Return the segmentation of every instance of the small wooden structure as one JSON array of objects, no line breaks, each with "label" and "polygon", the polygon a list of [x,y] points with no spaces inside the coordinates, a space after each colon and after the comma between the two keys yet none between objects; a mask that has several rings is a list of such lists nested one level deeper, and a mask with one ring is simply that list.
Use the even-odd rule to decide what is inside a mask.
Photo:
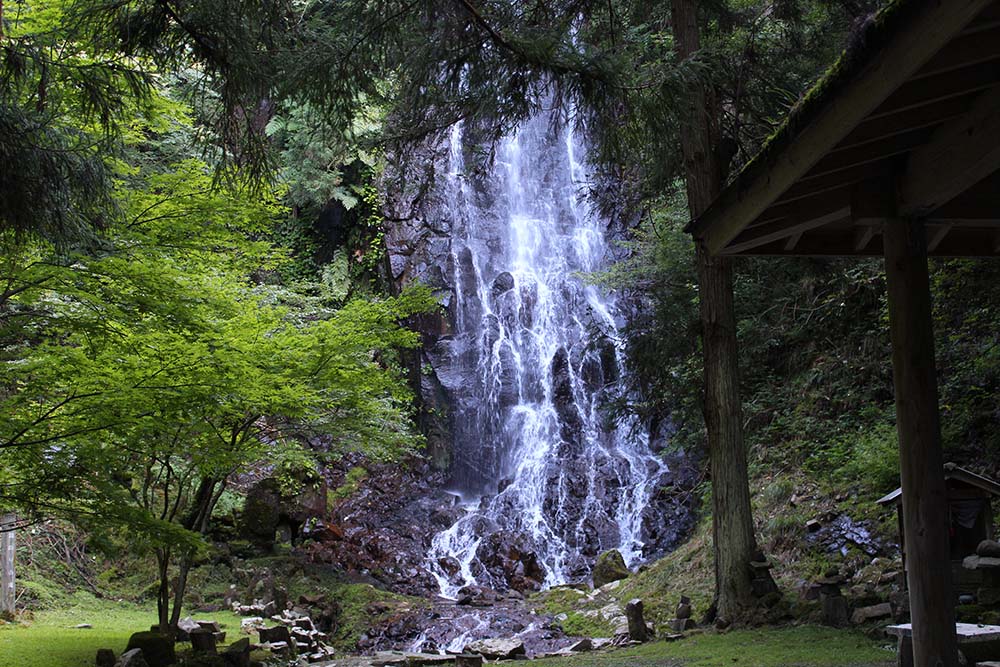
[{"label": "small wooden structure", "polygon": [[942,448],[927,256],[1000,257],[1000,0],[895,0],[868,22],[849,49],[797,106],[763,149],[688,228],[701,248],[714,255],[884,256],[886,270],[900,462],[914,656],[917,667],[956,667],[958,653],[950,567],[949,520]]},{"label": "small wooden structure", "polygon": [[[993,524],[992,497],[1000,497],[1000,483],[960,467],[953,463],[945,463],[944,475],[949,516],[949,536],[950,558],[953,564],[953,577],[956,573],[954,564],[959,563],[967,556],[974,554],[981,541],[993,538]],[[880,505],[888,507],[894,504],[897,508],[901,541],[904,535],[902,488],[899,488],[876,501]]]},{"label": "small wooden structure", "polygon": [[[984,657],[993,657],[1000,648],[1000,626],[962,623],[956,623],[956,634],[958,644],[969,659],[975,660],[978,665]],[[886,628],[887,635],[898,637],[898,663],[900,667],[913,667],[914,661],[912,638],[913,631],[911,623],[893,625]]]}]

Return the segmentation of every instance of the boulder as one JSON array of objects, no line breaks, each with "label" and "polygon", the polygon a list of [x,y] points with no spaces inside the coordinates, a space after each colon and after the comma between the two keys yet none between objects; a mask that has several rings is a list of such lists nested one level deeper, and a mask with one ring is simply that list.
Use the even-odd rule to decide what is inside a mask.
[{"label": "boulder", "polygon": [[145,663],[150,667],[168,667],[176,662],[176,657],[173,638],[156,632],[146,631],[134,633],[129,639],[126,650],[126,654],[133,649],[140,649]]},{"label": "boulder", "polygon": [[892,607],[888,602],[857,608],[850,617],[853,624],[862,624],[874,620],[892,617]]},{"label": "boulder", "polygon": [[116,661],[115,655],[112,649],[102,648],[104,649],[98,649],[96,656],[95,663],[96,667],[115,667]]},{"label": "boulder", "polygon": [[628,632],[630,640],[634,641],[643,642],[649,638],[645,621],[643,615],[643,602],[639,599],[633,599],[628,602],[625,607],[625,612],[628,623]]},{"label": "boulder", "polygon": [[591,639],[587,638],[582,638],[564,649],[569,652],[588,652],[594,649],[594,645]]},{"label": "boulder", "polygon": [[515,280],[511,273],[507,272],[502,272],[494,280],[491,286],[492,296],[496,298],[513,289],[515,285]]},{"label": "boulder", "polygon": [[472,642],[465,647],[464,653],[473,653],[482,655],[486,659],[490,660],[505,659],[511,659],[525,654],[526,652],[523,641],[519,639],[513,638],[506,639],[500,638],[495,638],[491,639],[483,639]]},{"label": "boulder", "polygon": [[976,554],[983,557],[1000,558],[1000,542],[992,540],[984,540],[979,543],[976,550]]},{"label": "boulder", "polygon": [[251,648],[249,638],[242,638],[231,645],[222,653],[222,657],[227,667],[250,667],[250,654]]},{"label": "boulder", "polygon": [[483,663],[483,656],[478,654],[459,654],[454,656],[455,660],[454,667],[482,667]]},{"label": "boulder", "polygon": [[464,606],[470,605],[474,606],[485,607],[494,605],[497,601],[499,597],[496,591],[490,588],[481,586],[469,585],[458,590],[456,604]]},{"label": "boulder", "polygon": [[592,577],[594,588],[599,588],[608,583],[624,579],[630,575],[629,571],[620,552],[616,550],[609,550],[599,555],[592,571]]},{"label": "boulder", "polygon": [[132,648],[134,649],[127,650],[121,655],[115,664],[115,667],[150,667],[144,658],[143,650],[138,648]]}]

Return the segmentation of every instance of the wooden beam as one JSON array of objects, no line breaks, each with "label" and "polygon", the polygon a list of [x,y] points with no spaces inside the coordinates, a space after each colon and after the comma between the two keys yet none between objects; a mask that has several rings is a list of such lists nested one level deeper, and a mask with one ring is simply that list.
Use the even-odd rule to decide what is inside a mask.
[{"label": "wooden beam", "polygon": [[[864,257],[883,256],[881,226],[870,224],[850,227],[825,227],[803,232],[793,248],[787,249],[788,239],[780,239],[764,244],[745,249],[738,253],[729,253],[728,248],[723,254],[738,256]],[[955,225],[938,243],[937,248],[927,253],[937,257],[970,258],[1000,257],[1000,231],[987,228],[963,228]]]},{"label": "wooden beam", "polygon": [[793,251],[796,246],[801,239],[804,232],[801,231],[787,238],[784,247],[785,251],[789,252]]},{"label": "wooden beam", "polygon": [[994,25],[988,25],[982,29],[971,32],[964,33],[949,43],[947,49],[934,56],[913,78],[929,76],[962,68],[1000,58],[1000,26]]},{"label": "wooden beam", "polygon": [[853,250],[857,253],[861,253],[868,245],[874,236],[876,229],[875,225],[868,224],[860,226],[855,232]]},{"label": "wooden beam", "polygon": [[853,222],[857,225],[874,225],[881,226],[885,219],[896,215],[896,200],[894,180],[891,172],[883,171],[875,176],[855,184],[851,192],[851,209]]},{"label": "wooden beam", "polygon": [[936,251],[938,247],[944,239],[946,235],[950,232],[954,225],[951,222],[930,227],[929,225],[929,238],[927,244],[927,252],[932,253]]},{"label": "wooden beam", "polygon": [[729,244],[726,249],[727,254],[740,253],[758,246],[797,235],[801,237],[804,232],[836,222],[850,219],[851,210],[849,205],[845,205],[831,211],[805,219],[800,219],[793,221],[779,221],[757,228],[748,229]]},{"label": "wooden beam", "polygon": [[915,667],[957,667],[958,657],[949,549],[949,509],[944,476],[929,282],[924,225],[920,221],[898,220],[886,221],[883,232],[895,393],[897,433],[899,442],[905,546],[909,566],[907,574]]},{"label": "wooden beam", "polygon": [[[931,127],[925,127],[890,136],[884,139],[830,152],[819,161],[800,181],[871,165],[882,162],[891,157],[907,153],[924,144],[935,130]],[[883,164],[875,167],[882,168]]]},{"label": "wooden beam", "polygon": [[967,114],[939,128],[925,145],[910,154],[906,170],[899,183],[900,213],[909,216],[921,216],[943,205],[980,181],[1000,169],[1000,84],[977,98]]},{"label": "wooden beam", "polygon": [[853,80],[845,84],[811,119],[789,144],[745,180],[729,188],[691,227],[691,231],[704,241],[710,252],[718,253],[830,150],[931,58],[985,8],[991,4],[993,0],[950,0],[946,2],[929,2],[922,5],[907,22],[871,60],[867,67]]},{"label": "wooden beam", "polygon": [[890,98],[880,105],[870,114],[871,119],[894,113],[898,113],[943,100],[976,92],[995,85],[997,77],[997,64],[993,62],[986,62],[951,72],[947,72],[909,81],[892,94]]},{"label": "wooden beam", "polygon": [[926,105],[875,118],[866,119],[855,128],[834,150],[841,150],[860,145],[917,129],[934,126],[967,112],[970,106],[969,100],[965,97],[953,97]]}]

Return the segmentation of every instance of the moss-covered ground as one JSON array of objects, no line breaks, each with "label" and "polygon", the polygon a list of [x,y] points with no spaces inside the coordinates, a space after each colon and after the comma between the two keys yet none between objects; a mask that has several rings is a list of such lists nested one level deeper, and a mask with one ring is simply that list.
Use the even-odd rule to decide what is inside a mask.
[{"label": "moss-covered ground", "polygon": [[568,658],[557,658],[536,661],[546,667],[704,667],[740,666],[745,667],[888,667],[895,664],[896,657],[887,642],[876,642],[857,632],[806,625],[712,633],[696,634],[679,641],[670,642],[658,641],[627,649],[605,653],[582,654]]},{"label": "moss-covered ground", "polygon": [[[69,598],[63,608],[39,611],[21,616],[14,623],[0,623],[0,664],[4,667],[92,667],[98,648],[111,648],[118,655],[123,651],[132,633],[147,629],[156,622],[155,605],[140,605],[124,602],[98,599],[86,593],[79,592]],[[227,632],[227,642],[239,638],[240,619],[230,612],[220,611],[209,614],[198,614],[196,618],[217,620]],[[75,628],[81,624],[90,624],[90,628]]]}]

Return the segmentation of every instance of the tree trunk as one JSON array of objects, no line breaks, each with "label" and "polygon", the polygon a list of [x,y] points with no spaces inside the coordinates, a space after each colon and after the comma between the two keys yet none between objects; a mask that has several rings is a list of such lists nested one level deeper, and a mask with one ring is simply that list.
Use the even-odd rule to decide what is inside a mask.
[{"label": "tree trunk", "polygon": [[[715,606],[718,617],[731,622],[743,619],[748,609],[754,605],[751,563],[757,550],[750,500],[746,452],[743,438],[731,261],[723,257],[712,257],[698,241],[696,250],[704,359],[704,411],[712,476],[713,530],[716,588]],[[690,93],[688,108],[683,116],[687,121],[680,130],[689,209],[692,217],[697,217],[707,208],[723,187],[724,168],[719,159],[718,111],[714,95],[708,86],[700,82]],[[673,31],[678,55],[686,59],[698,51],[700,40],[696,0],[672,0]]]},{"label": "tree trunk", "polygon": [[156,557],[158,569],[159,581],[157,592],[157,601],[158,621],[161,632],[167,632],[170,622],[170,602],[169,567],[170,555],[168,549],[156,549]]},{"label": "tree trunk", "polygon": [[15,560],[16,540],[14,528],[16,517],[13,513],[0,514],[0,616],[12,616],[15,609],[16,594],[15,583]]},{"label": "tree trunk", "polygon": [[169,627],[172,632],[177,628],[183,604],[183,600],[186,589],[188,576],[192,561],[191,555],[187,554],[182,556],[178,565],[178,573],[174,588],[174,597],[173,608],[170,616]]}]

